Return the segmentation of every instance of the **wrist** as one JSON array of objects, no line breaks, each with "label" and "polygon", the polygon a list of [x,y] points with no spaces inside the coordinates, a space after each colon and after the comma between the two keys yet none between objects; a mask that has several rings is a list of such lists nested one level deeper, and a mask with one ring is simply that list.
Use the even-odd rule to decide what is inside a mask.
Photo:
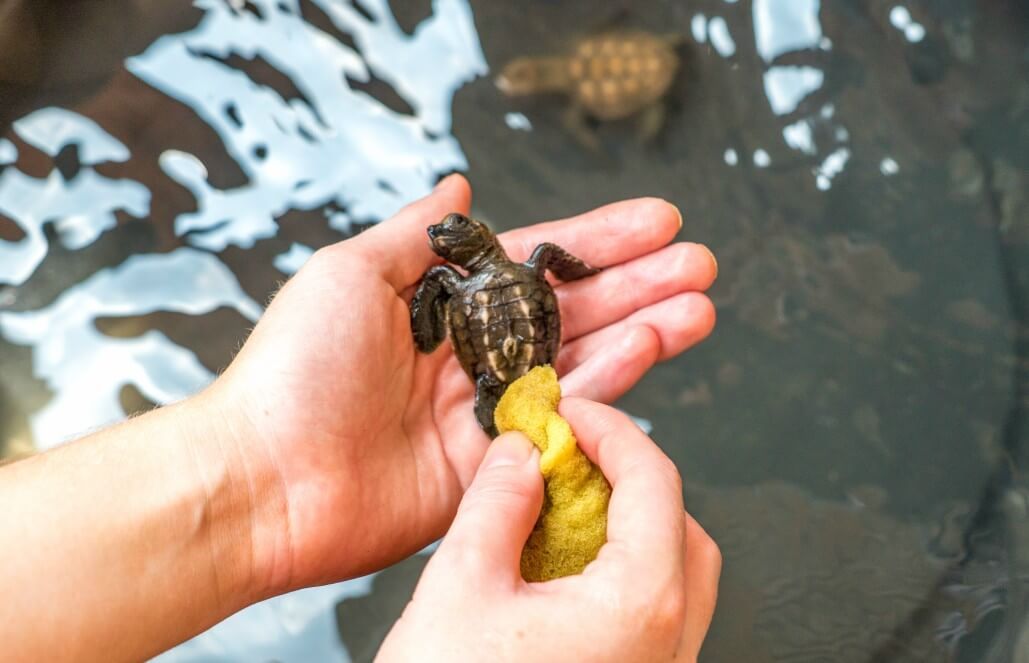
[{"label": "wrist", "polygon": [[268,447],[241,408],[214,386],[173,407],[181,408],[196,477],[203,490],[203,503],[199,523],[211,552],[212,574],[224,588],[225,600],[239,604],[231,606],[234,610],[290,589],[292,575],[287,504],[284,486]]}]

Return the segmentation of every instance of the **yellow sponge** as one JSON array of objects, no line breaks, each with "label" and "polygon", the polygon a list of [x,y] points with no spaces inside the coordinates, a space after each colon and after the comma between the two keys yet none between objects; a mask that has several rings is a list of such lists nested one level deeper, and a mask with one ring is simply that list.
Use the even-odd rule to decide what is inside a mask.
[{"label": "yellow sponge", "polygon": [[525,581],[536,582],[580,573],[597,555],[606,538],[606,522],[611,488],[602,473],[579,449],[569,424],[556,412],[561,395],[556,373],[550,366],[538,366],[510,385],[495,409],[495,423],[500,432],[518,431],[526,435],[541,452],[540,467],[544,480],[545,493],[542,511],[522,553],[521,572]]}]

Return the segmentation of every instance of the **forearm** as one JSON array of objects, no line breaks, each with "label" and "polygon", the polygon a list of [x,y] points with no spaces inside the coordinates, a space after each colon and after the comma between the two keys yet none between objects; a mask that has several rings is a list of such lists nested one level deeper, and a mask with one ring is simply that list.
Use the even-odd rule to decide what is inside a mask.
[{"label": "forearm", "polygon": [[0,469],[0,539],[6,552],[0,575],[0,641],[13,660],[140,660],[191,636],[262,596],[261,585],[255,579],[251,521],[254,511],[272,500],[273,489],[241,480],[242,455],[209,427],[212,418],[201,400],[193,400],[156,411],[45,454]]}]

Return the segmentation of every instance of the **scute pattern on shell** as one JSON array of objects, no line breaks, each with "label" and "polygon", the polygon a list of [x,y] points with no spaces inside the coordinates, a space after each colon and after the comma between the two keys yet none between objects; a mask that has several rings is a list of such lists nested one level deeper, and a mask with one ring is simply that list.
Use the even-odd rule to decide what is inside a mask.
[{"label": "scute pattern on shell", "polygon": [[568,60],[568,73],[572,83],[572,94],[578,103],[598,118],[607,120],[628,117],[660,99],[668,89],[678,67],[678,57],[666,39],[645,32],[629,31],[606,33],[581,40]]},{"label": "scute pattern on shell", "polygon": [[522,265],[514,264],[495,271],[479,290],[453,297],[448,304],[455,351],[463,367],[473,379],[481,374],[490,373],[505,384],[525,374],[535,365],[552,362],[556,356],[560,338],[560,324],[555,293],[545,281],[541,281],[533,270]]}]

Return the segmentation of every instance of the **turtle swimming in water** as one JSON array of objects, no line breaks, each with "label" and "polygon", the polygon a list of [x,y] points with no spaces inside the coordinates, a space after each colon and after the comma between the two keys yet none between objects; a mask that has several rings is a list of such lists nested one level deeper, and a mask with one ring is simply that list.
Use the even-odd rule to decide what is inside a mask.
[{"label": "turtle swimming in water", "polygon": [[564,55],[517,58],[506,65],[496,81],[497,88],[509,96],[519,96],[552,93],[565,94],[571,103],[565,119],[571,131],[582,142],[595,150],[598,146],[597,139],[585,122],[587,115],[601,121],[624,119],[636,115],[640,115],[640,137],[649,141],[658,133],[664,121],[665,109],[662,101],[671,86],[679,66],[679,57],[675,49],[682,41],[681,35],[658,35],[639,30],[618,29],[605,31],[579,39],[569,53]]},{"label": "turtle swimming in water", "polygon": [[544,276],[547,269],[563,281],[577,280],[600,272],[555,244],[545,243],[538,246],[526,263],[516,263],[510,259],[491,230],[484,223],[453,212],[427,230],[431,248],[437,255],[467,271],[466,277],[449,265],[434,266],[425,273],[410,304],[412,328],[415,344],[420,352],[429,353],[439,345],[449,330],[454,352],[476,387],[475,414],[480,426],[494,438],[497,433],[493,419],[494,409],[507,386],[536,366],[555,363],[560,343],[561,326],[556,294]]}]

